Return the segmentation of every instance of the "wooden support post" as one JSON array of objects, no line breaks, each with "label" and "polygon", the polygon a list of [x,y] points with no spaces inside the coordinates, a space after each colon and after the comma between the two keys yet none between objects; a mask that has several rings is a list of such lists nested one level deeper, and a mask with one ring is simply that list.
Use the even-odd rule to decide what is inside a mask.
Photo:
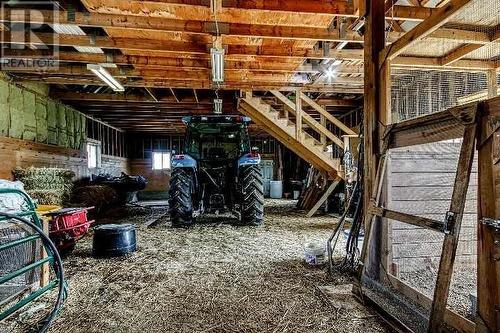
[{"label": "wooden support post", "polygon": [[[323,150],[325,150],[327,145],[327,142],[325,134],[322,133],[320,136],[320,141],[323,147]],[[327,126],[326,117],[322,114],[320,114],[320,124],[324,127],[326,128]]]},{"label": "wooden support post", "polygon": [[[390,114],[389,102],[391,97],[388,93],[390,85],[390,66],[388,62],[383,62],[380,67],[380,54],[385,46],[385,19],[384,14],[385,0],[366,0],[366,26],[364,50],[364,116],[363,120],[364,128],[364,197],[363,201],[364,207],[370,207],[372,194],[374,189],[380,150],[380,134],[379,123],[385,124],[387,120],[386,114]],[[362,254],[363,268],[360,273],[363,274],[363,269],[370,278],[378,280],[380,274],[381,232],[380,219],[373,219],[371,214],[365,213],[364,219],[365,229],[365,241],[370,248],[369,252],[365,246]],[[370,258],[366,258],[366,253],[370,253]]]},{"label": "wooden support post", "polygon": [[446,308],[455,257],[458,244],[461,225],[472,166],[474,155],[477,127],[475,122],[465,128],[464,134],[455,181],[449,212],[447,214],[445,218],[445,234],[433,301],[428,331],[430,333],[436,333],[441,332]]},{"label": "wooden support post", "polygon": [[494,69],[489,70],[487,74],[488,88],[488,98],[493,98],[497,96],[498,94],[497,72],[497,71],[494,67]]},{"label": "wooden support post", "polygon": [[296,90],[296,102],[295,106],[296,126],[296,133],[295,131],[296,140],[300,142],[302,141],[302,111],[303,113],[302,106],[302,101],[300,97],[301,92],[299,91],[301,90]]},{"label": "wooden support post", "polygon": [[494,106],[487,106],[480,120],[480,134],[478,158],[478,177],[479,181],[478,188],[478,245],[477,300],[476,333],[500,332],[500,228],[490,223],[485,223],[487,219],[500,221],[500,128],[500,101]]}]

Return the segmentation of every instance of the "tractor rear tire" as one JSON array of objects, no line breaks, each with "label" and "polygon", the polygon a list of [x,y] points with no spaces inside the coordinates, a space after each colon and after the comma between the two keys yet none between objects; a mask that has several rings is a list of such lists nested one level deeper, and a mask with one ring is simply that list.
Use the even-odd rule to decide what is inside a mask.
[{"label": "tractor rear tire", "polygon": [[257,165],[244,166],[240,171],[241,187],[242,192],[241,213],[241,220],[242,224],[256,226],[262,225],[264,213],[264,193],[261,167]]},{"label": "tractor rear tire", "polygon": [[175,168],[172,173],[170,182],[169,195],[169,210],[171,222],[173,227],[187,227],[193,224],[193,209],[192,194],[194,191],[194,175],[192,170],[181,168]]}]

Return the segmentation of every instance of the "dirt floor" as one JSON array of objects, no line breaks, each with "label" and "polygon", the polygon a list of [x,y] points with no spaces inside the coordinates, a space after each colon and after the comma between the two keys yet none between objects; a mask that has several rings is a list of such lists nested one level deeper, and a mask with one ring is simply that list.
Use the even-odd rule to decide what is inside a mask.
[{"label": "dirt floor", "polygon": [[[350,296],[337,303],[331,301],[318,287],[327,285],[341,287],[350,282],[350,278],[341,274],[330,278],[324,268],[312,268],[303,264],[303,244],[310,241],[325,242],[336,221],[333,217],[304,218],[304,212],[293,212],[295,201],[267,200],[266,205],[266,225],[260,228],[233,226],[228,218],[206,218],[190,229],[172,229],[166,219],[153,228],[144,228],[144,223],[165,213],[165,209],[155,209],[149,214],[105,222],[132,223],[137,224],[138,251],[129,257],[118,259],[95,259],[91,257],[91,235],[79,242],[75,251],[64,260],[69,288],[69,297],[50,331],[54,333],[85,332],[286,332],[388,332],[389,330],[374,313],[361,306]],[[22,314],[9,323],[8,331],[24,331],[31,318]]]}]

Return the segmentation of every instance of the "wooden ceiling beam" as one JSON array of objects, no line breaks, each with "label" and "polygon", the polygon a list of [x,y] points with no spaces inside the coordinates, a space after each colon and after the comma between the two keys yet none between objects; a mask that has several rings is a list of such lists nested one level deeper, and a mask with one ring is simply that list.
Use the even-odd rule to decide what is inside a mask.
[{"label": "wooden ceiling beam", "polygon": [[[302,91],[355,94],[362,94],[364,89],[357,87],[338,84],[326,85],[295,85],[288,83],[268,83],[259,81],[249,82],[236,81],[238,82],[227,81],[220,85],[220,88],[226,90],[248,90],[265,91],[278,89],[281,91],[294,91],[298,89]],[[179,80],[139,80],[130,82],[122,82],[125,87],[147,87],[158,88],[213,89],[211,82],[202,80],[185,81]],[[96,78],[76,77],[58,77],[28,76],[16,75],[15,78],[20,81],[31,81],[42,82],[48,84],[73,85],[88,85],[105,86],[105,83]]]},{"label": "wooden ceiling beam", "polygon": [[[174,53],[171,57],[157,57],[120,55],[72,52],[67,52],[63,51],[58,53],[55,60],[61,63],[112,63],[118,65],[130,65],[139,68],[154,68],[159,69],[180,68],[188,69],[191,68],[210,68],[208,54],[200,55],[198,59],[176,58]],[[290,59],[271,59],[268,61],[248,61],[234,60],[231,56],[227,56],[225,60],[225,70],[238,70],[243,69],[254,70],[287,71],[312,71],[312,68],[306,66],[298,67],[296,60],[290,61]],[[33,59],[46,57],[47,53],[43,51],[23,50],[5,50],[3,54],[4,58],[16,58]]]},{"label": "wooden ceiling beam", "polygon": [[[108,68],[108,72],[124,84],[128,83],[122,79],[141,78],[145,80],[156,80],[168,82],[168,80],[189,81],[205,81],[209,83],[210,71],[206,69],[196,70],[176,70],[165,71],[147,70],[125,69],[118,69]],[[279,73],[252,71],[230,71],[225,74],[226,80],[231,81],[241,81],[242,83],[281,84],[287,84],[292,79],[292,75],[288,73]],[[46,76],[65,76],[69,75],[80,78],[89,77],[93,78],[94,74],[84,67],[61,67],[57,69],[41,75]],[[334,84],[359,85],[363,85],[363,78],[359,76],[357,77],[339,77],[329,79],[329,83]],[[16,73],[39,74],[39,71],[32,69],[18,69],[10,73]],[[309,82],[305,82],[301,84],[309,84]]]},{"label": "wooden ceiling beam", "polygon": [[[61,24],[72,24],[82,26],[110,28],[123,28],[137,30],[149,30],[167,32],[179,32],[190,34],[215,35],[216,31],[209,22],[203,21],[181,20],[140,16],[129,16],[124,20],[122,15],[76,12],[74,21],[68,21],[66,12],[61,12],[57,18]],[[311,28],[299,26],[284,26],[232,23],[223,23],[219,24],[221,33],[227,36],[300,40],[363,43],[363,37],[356,32],[348,30],[346,34],[341,34],[339,30],[329,31],[323,28]],[[467,40],[475,40],[479,42],[486,42],[490,40],[486,33],[447,28],[430,34],[430,38],[442,38],[458,40],[462,40],[464,35]],[[8,9],[4,9],[0,14],[0,22],[44,23],[54,19],[54,13],[47,11],[40,11],[40,17],[25,17],[20,10],[13,13]],[[129,48],[146,47],[148,43],[159,44],[166,41],[125,38],[114,38],[117,44],[102,37],[96,37],[96,47],[111,47],[118,48],[129,41],[137,45],[128,45]],[[389,32],[387,40],[391,42],[401,38],[404,33],[396,32]],[[89,36],[77,36],[67,37],[60,35],[63,43],[65,38],[72,38],[78,40],[89,40]],[[431,10],[424,7],[409,7],[408,10]],[[441,12],[430,11],[435,17]],[[44,34],[36,34],[42,36]]]},{"label": "wooden ceiling beam", "polygon": [[[234,8],[250,10],[264,10],[274,12],[295,12],[304,13],[327,14],[331,14],[332,16],[357,17],[353,8],[348,1],[328,1],[306,0],[297,1],[279,0],[275,1],[263,0],[255,0],[251,1],[243,0],[223,0],[223,8]],[[411,6],[404,6],[394,5],[394,18],[400,20],[414,20],[418,21],[423,20],[431,15],[433,9],[424,7],[420,8],[416,8]],[[392,15],[389,13],[386,18],[391,19]],[[338,5],[342,3],[342,7]]]},{"label": "wooden ceiling beam", "polygon": [[[109,68],[108,72],[114,76],[120,78],[134,77],[175,79],[192,79],[205,78],[209,77],[210,72],[210,68],[194,68],[184,69],[186,68],[170,67],[155,68],[141,67],[132,69],[128,68]],[[269,78],[269,81],[287,81],[291,78],[291,73],[300,72],[300,67],[297,70],[284,72],[278,71],[269,71],[238,69],[226,69],[227,78],[239,77],[243,78],[251,76],[255,79],[264,79]],[[90,76],[95,75],[88,70],[86,66],[76,65],[67,65],[69,66],[60,65],[58,68],[52,69],[47,72],[48,75],[69,75]],[[361,77],[363,72],[360,66],[345,66],[337,66],[334,71],[338,74],[357,74],[357,77]],[[21,67],[17,67],[10,70],[13,73],[32,73],[37,74],[41,71],[37,68]],[[351,79],[346,77],[346,82]]]},{"label": "wooden ceiling beam", "polygon": [[[9,9],[4,9],[0,15],[0,21],[5,22],[29,23],[43,24],[47,22],[58,22],[61,24],[71,24],[83,27],[91,27],[112,28],[117,27],[138,30],[144,30],[178,32],[190,33],[195,34],[214,35],[217,33],[214,23],[203,21],[187,21],[164,18],[140,16],[128,16],[111,14],[90,13],[78,12],[74,13],[74,20],[67,20],[70,15],[66,12],[60,12],[57,14],[51,11],[38,11],[36,16],[30,17],[23,11],[12,11]],[[331,32],[323,28],[318,28],[287,26],[278,26],[251,24],[227,23],[221,22],[218,27],[223,35],[234,36],[286,39],[298,40],[339,41],[362,42],[362,37],[354,32],[350,32],[344,37],[340,37],[340,32],[335,30]]]},{"label": "wooden ceiling beam", "polygon": [[[10,34],[2,34],[1,39],[2,43],[12,43],[48,45],[78,46],[108,48],[124,50],[141,51],[153,51],[158,54],[162,53],[166,54],[170,57],[179,56],[179,53],[194,54],[204,55],[208,57],[208,51],[206,46],[197,45],[192,43],[172,42],[164,42],[157,40],[152,40],[151,43],[147,40],[141,39],[137,40],[133,39],[120,39],[104,37],[97,40],[94,44],[88,36],[60,35],[61,38],[50,38],[44,34],[40,34],[40,42],[34,41],[28,41],[23,38],[19,37],[19,40],[13,39]],[[241,56],[248,57],[259,56],[263,57],[294,58],[300,59],[304,58],[321,59],[329,59],[334,58],[358,60],[362,59],[362,50],[330,50],[329,54],[325,55],[323,50],[319,50],[304,48],[279,48],[248,45],[229,45],[227,48],[227,58],[231,59],[232,56]]]},{"label": "wooden ceiling beam", "polygon": [[[190,107],[196,104],[207,104],[211,106],[213,103],[213,98],[197,98],[189,96],[184,97],[180,100],[181,106],[170,96],[158,98],[158,103],[152,102],[146,97],[141,95],[121,94],[89,93],[61,92],[51,92],[50,96],[52,98],[68,102],[72,104],[79,103],[82,105],[91,104],[95,102],[100,102],[112,105],[124,105],[133,106],[133,104],[149,105],[153,107],[159,104],[167,104],[174,105],[178,107]],[[322,98],[316,100],[317,103],[324,106],[349,106],[356,107],[362,105],[362,100],[335,98],[322,97]],[[262,98],[272,104],[279,104],[272,98]],[[225,102],[228,99],[223,98]]]},{"label": "wooden ceiling beam", "polygon": [[[65,101],[81,101],[90,103],[95,101],[113,104],[118,102],[129,103],[148,103],[152,105],[157,105],[157,103],[153,103],[144,96],[132,94],[115,94],[93,93],[62,92],[57,91],[55,92],[51,92],[50,96],[53,98]],[[186,97],[181,100],[182,103],[197,104],[212,103],[212,100],[205,99],[201,99],[197,102],[192,98]],[[170,96],[158,98],[158,103],[172,104],[177,102]]]},{"label": "wooden ceiling beam", "polygon": [[[109,62],[119,65],[132,65],[138,68],[145,68],[163,70],[163,69],[182,68],[186,69],[193,68],[209,68],[208,60],[165,57],[156,57],[112,55],[72,52],[60,52],[57,59],[62,62],[75,63],[105,63]],[[297,62],[286,62],[297,58],[269,58],[257,56],[253,56],[252,61],[246,61],[236,60],[228,55],[225,60],[225,69],[229,71],[242,69],[245,70],[253,70],[293,72],[305,72],[314,71],[312,67],[304,66],[297,66]],[[396,68],[406,68],[410,67],[421,68],[440,68],[444,70],[487,70],[495,67],[495,63],[491,61],[479,60],[457,60],[443,68],[440,58],[422,57],[413,57],[401,56],[396,58],[392,62],[392,66]],[[15,59],[33,59],[44,57],[44,51],[22,50],[5,50],[3,57]],[[344,56],[348,58],[361,57],[360,50],[347,53],[341,53],[333,52],[337,57]],[[352,67],[350,66],[340,66],[339,73],[350,73]],[[352,66],[353,70],[355,71],[356,66]]]}]

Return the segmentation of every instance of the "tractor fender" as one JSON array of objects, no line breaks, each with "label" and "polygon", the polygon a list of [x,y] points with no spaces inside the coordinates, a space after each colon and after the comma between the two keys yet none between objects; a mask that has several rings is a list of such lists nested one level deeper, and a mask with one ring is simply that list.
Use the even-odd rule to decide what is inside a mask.
[{"label": "tractor fender", "polygon": [[238,159],[237,164],[238,169],[239,169],[244,166],[253,165],[259,165],[261,161],[261,157],[260,154],[253,154],[249,153],[242,156]]},{"label": "tractor fender", "polygon": [[174,155],[172,156],[171,165],[172,168],[191,168],[196,169],[197,167],[197,161],[193,158],[190,156],[186,154],[177,154],[179,155]]}]

